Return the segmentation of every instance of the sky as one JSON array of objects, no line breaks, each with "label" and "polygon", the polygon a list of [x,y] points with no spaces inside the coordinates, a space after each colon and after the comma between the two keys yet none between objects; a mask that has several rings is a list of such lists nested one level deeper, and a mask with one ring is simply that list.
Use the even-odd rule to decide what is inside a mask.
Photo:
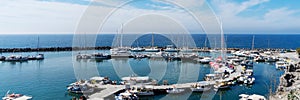
[{"label": "sky", "polygon": [[[212,21],[218,21],[218,26],[222,24],[224,33],[253,33],[274,33],[279,34],[300,33],[300,2],[297,0],[205,0],[183,0],[173,0],[173,2],[166,2],[169,0],[134,0],[130,2],[126,0],[1,0],[0,7],[0,34],[54,34],[73,33],[78,31],[83,32],[91,32],[100,31],[104,33],[113,33],[122,30],[119,28],[123,26],[122,31],[137,33],[142,32],[147,32],[152,31],[156,32],[175,33],[185,32],[198,33],[212,31],[211,27],[215,27],[217,25]],[[195,19],[195,16],[200,16],[201,18]],[[186,5],[183,8],[180,4]],[[217,20],[209,20],[209,18],[215,19]],[[122,3],[127,2],[126,5]]]}]

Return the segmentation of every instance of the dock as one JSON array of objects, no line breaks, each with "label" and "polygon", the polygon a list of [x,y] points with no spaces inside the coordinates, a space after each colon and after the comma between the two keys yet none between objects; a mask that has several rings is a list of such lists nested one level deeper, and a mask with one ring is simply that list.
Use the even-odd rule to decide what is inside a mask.
[{"label": "dock", "polygon": [[[96,84],[98,85],[94,85],[98,88],[105,89],[101,91],[90,95],[88,100],[106,100],[104,99],[110,96],[113,95],[118,92],[125,89],[125,85],[104,85]],[[153,90],[165,90],[169,88],[175,88],[173,87],[180,88],[186,89],[191,87],[191,85],[194,85],[200,82],[192,82],[190,83],[173,84],[169,85],[157,85],[159,86],[153,85]],[[241,66],[238,66],[235,72],[231,74],[228,78],[222,79],[225,80],[231,80],[237,77],[243,75],[241,74],[242,70]],[[213,85],[219,80],[214,80],[216,81],[205,81]],[[130,85],[130,87],[138,87],[142,85],[140,85]]]}]

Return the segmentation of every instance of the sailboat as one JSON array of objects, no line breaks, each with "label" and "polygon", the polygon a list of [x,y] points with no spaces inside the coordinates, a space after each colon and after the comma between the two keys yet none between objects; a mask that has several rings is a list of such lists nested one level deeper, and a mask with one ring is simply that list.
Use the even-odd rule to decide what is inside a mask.
[{"label": "sailboat", "polygon": [[154,34],[152,32],[152,42],[151,40],[152,47],[150,48],[145,49],[145,52],[159,52],[160,50],[158,48],[154,47]]},{"label": "sailboat", "polygon": [[120,47],[114,48],[113,48],[110,50],[111,54],[111,58],[132,58],[133,57],[129,51],[129,48],[123,47],[123,43],[122,45],[123,39],[123,24],[121,28],[120,41],[119,40],[120,44]]},{"label": "sailboat", "polygon": [[40,38],[38,37],[37,51],[37,56],[35,57],[37,61],[38,60],[43,60],[44,58],[44,54],[39,53],[39,46]]},{"label": "sailboat", "polygon": [[132,48],[131,51],[134,52],[140,52],[146,50],[143,48],[139,47],[139,43],[137,38],[136,41],[137,39],[137,43],[138,47]]}]

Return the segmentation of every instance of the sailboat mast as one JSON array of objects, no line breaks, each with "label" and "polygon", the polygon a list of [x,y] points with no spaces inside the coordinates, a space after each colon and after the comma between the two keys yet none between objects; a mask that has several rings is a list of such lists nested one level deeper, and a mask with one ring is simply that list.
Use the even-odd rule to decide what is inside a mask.
[{"label": "sailboat mast", "polygon": [[254,42],[255,36],[253,34],[252,45],[252,51],[254,48]]},{"label": "sailboat mast", "polygon": [[37,48],[37,54],[39,51],[39,44],[40,40],[38,35],[38,39]]},{"label": "sailboat mast", "polygon": [[122,45],[123,39],[123,23],[121,26],[121,36],[120,43],[121,49],[123,47],[123,43]]},{"label": "sailboat mast", "polygon": [[152,47],[154,47],[154,33],[152,33]]}]

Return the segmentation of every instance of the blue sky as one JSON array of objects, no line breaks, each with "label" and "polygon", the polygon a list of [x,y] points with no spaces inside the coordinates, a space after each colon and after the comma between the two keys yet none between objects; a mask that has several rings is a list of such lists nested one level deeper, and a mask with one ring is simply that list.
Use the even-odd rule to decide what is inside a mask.
[{"label": "blue sky", "polygon": [[[36,33],[40,34],[45,33],[73,33],[76,29],[82,15],[89,6],[98,6],[105,10],[109,7],[116,7],[113,2],[122,2],[119,0],[107,0],[108,2],[105,0],[99,0],[104,2],[91,2],[90,0],[13,0],[2,0],[0,4],[0,11],[2,12],[0,15],[0,28],[1,26],[0,34],[25,33]],[[300,4],[299,0],[207,0],[207,3],[221,20],[222,21],[225,33],[300,33],[300,8]],[[161,0],[136,0],[125,6],[118,12],[121,14],[126,14],[121,16],[116,16],[111,18],[111,23],[118,21],[120,19],[128,19],[134,17],[129,14],[136,14],[157,13],[155,12],[163,13],[173,18],[183,25],[189,30],[196,32],[203,32],[193,21],[192,17],[182,12],[182,9],[175,5]],[[185,0],[192,6],[199,4],[201,6],[200,0]],[[115,30],[113,24],[112,23],[111,30]],[[101,14],[101,11],[97,12]]]}]

